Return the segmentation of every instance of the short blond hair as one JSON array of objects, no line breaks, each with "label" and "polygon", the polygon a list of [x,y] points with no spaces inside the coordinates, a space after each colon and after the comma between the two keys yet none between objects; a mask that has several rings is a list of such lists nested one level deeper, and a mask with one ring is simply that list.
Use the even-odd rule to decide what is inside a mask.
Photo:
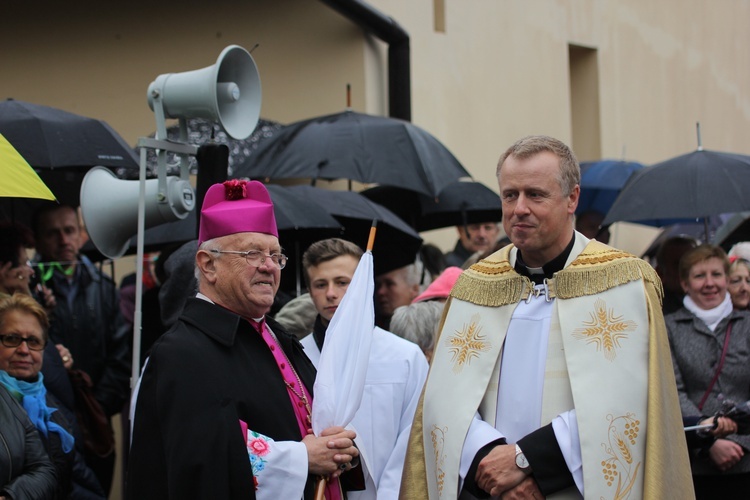
[{"label": "short blond hair", "polygon": [[571,195],[576,185],[580,185],[581,176],[579,163],[573,152],[566,144],[552,137],[539,135],[525,137],[517,141],[506,150],[500,158],[495,175],[500,180],[502,166],[508,157],[512,156],[521,160],[530,158],[542,152],[552,152],[559,160],[558,182],[565,196]]},{"label": "short blond hair", "polygon": [[688,251],[681,257],[679,265],[679,276],[682,281],[687,282],[689,278],[691,268],[695,265],[713,258],[717,258],[721,260],[725,274],[728,275],[730,264],[726,252],[719,246],[707,244],[702,244]]},{"label": "short blond hair", "polygon": [[30,296],[23,293],[17,292],[12,295],[0,299],[0,325],[2,325],[8,312],[16,311],[28,314],[34,316],[37,320],[42,328],[44,340],[47,341],[47,333],[49,326],[49,320],[46,312],[42,306],[34,299]]}]

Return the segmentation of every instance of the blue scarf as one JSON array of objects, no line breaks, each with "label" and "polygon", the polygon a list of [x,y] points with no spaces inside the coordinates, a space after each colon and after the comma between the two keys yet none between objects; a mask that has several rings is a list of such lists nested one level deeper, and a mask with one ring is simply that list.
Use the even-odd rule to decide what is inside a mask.
[{"label": "blue scarf", "polygon": [[22,399],[22,405],[28,414],[30,419],[38,430],[47,438],[49,431],[59,434],[63,451],[68,454],[73,448],[74,438],[65,429],[50,419],[51,414],[58,409],[46,407],[46,390],[43,384],[43,374],[39,372],[37,381],[32,383],[19,380],[11,376],[6,371],[0,371],[0,383],[6,387],[15,398]]}]

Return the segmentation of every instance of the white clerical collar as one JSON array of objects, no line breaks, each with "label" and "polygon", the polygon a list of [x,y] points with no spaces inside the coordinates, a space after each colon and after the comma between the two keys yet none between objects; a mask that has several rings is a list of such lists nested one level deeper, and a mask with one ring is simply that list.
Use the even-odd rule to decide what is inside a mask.
[{"label": "white clerical collar", "polygon": [[[205,295],[199,292],[196,294],[196,298],[204,300],[213,304],[215,304],[215,302]],[[250,318],[257,323],[261,323],[264,319],[264,315],[258,318]]]}]

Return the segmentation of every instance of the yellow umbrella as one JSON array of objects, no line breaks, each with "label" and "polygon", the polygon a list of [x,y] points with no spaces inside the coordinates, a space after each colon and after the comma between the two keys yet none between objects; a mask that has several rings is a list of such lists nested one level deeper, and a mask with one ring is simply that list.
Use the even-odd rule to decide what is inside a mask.
[{"label": "yellow umbrella", "polygon": [[56,200],[55,196],[44,183],[33,169],[14,147],[10,144],[4,136],[0,133],[0,170],[3,180],[0,184],[0,196],[9,197],[34,198],[52,200]]}]

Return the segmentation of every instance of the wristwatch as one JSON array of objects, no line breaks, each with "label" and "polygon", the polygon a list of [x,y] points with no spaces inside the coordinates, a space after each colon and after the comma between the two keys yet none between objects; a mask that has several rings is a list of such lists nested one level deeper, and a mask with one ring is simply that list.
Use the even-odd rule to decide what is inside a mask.
[{"label": "wristwatch", "polygon": [[516,453],[515,458],[515,462],[518,468],[526,474],[528,475],[532,473],[531,467],[523,452],[517,443],[515,446]]}]

